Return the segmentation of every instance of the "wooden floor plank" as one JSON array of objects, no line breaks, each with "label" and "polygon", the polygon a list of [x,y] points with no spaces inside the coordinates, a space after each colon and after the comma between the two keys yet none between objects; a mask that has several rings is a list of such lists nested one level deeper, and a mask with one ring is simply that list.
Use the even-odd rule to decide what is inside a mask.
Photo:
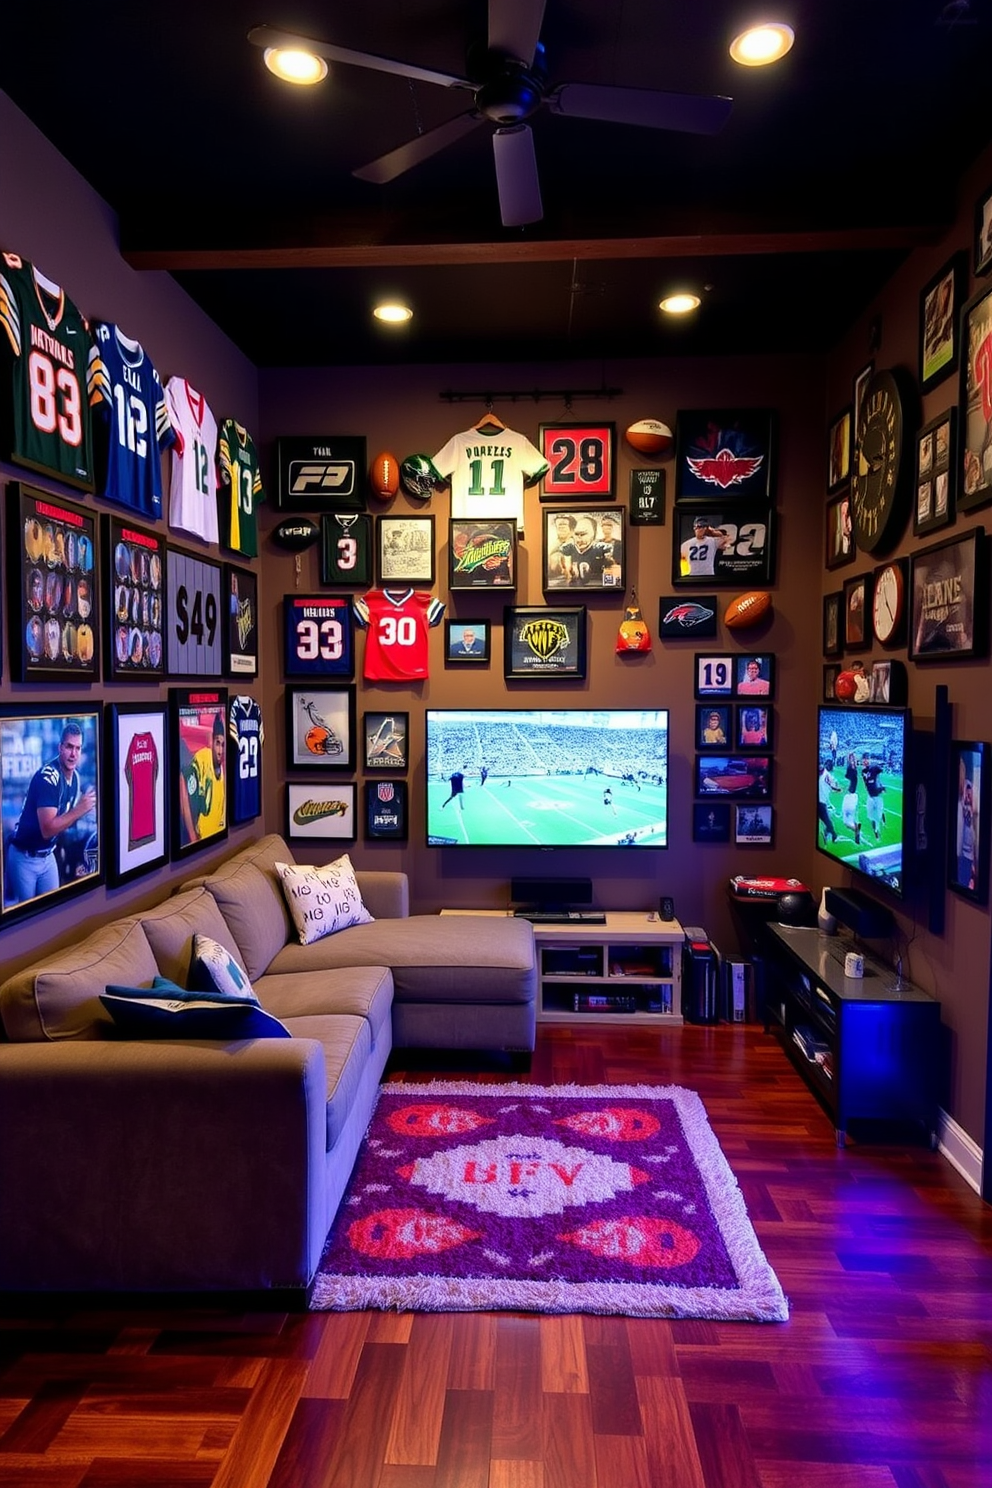
[{"label": "wooden floor plank", "polygon": [[427,1314],[414,1318],[396,1396],[392,1403],[390,1429],[386,1444],[385,1459],[386,1464],[417,1465],[436,1465],[443,1418],[452,1332],[451,1316]]}]

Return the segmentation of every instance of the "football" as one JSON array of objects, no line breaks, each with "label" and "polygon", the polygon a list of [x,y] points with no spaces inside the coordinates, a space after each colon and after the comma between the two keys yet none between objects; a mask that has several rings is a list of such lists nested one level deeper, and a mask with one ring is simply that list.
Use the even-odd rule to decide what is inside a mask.
[{"label": "football", "polygon": [[770,611],[772,603],[771,594],[766,591],[747,591],[735,597],[728,603],[723,617],[725,625],[731,629],[744,629],[753,625]]},{"label": "football", "polygon": [[400,478],[398,461],[394,455],[388,452],[382,452],[375,457],[370,468],[370,487],[373,495],[383,501],[390,501],[398,491]]},{"label": "football", "polygon": [[653,418],[637,420],[629,426],[625,432],[625,437],[629,445],[639,453],[656,458],[660,457],[670,452],[674,443],[672,431],[665,423]]},{"label": "football", "polygon": [[292,551],[301,551],[311,546],[319,537],[319,527],[307,517],[290,517],[281,520],[272,533],[273,541],[279,545]]}]

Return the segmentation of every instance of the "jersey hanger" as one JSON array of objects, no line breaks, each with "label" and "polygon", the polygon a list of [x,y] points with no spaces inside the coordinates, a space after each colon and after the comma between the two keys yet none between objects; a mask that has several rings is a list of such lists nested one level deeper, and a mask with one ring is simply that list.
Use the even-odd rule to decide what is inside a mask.
[{"label": "jersey hanger", "polygon": [[481,421],[475,426],[477,432],[485,434],[495,434],[504,431],[506,427],[502,420],[489,409]]}]

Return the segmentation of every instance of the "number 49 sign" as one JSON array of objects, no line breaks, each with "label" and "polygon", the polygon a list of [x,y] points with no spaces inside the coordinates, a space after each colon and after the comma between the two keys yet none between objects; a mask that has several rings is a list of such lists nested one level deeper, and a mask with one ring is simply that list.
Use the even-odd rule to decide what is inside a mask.
[{"label": "number 49 sign", "polygon": [[352,605],[351,597],[318,594],[302,595],[284,596],[285,654],[285,675],[297,677],[352,677],[354,671]]},{"label": "number 49 sign", "polygon": [[615,491],[615,424],[566,422],[539,425],[539,449],[550,467],[542,480],[541,501],[614,499]]},{"label": "number 49 sign", "polygon": [[221,564],[170,546],[167,550],[166,604],[167,608],[167,667],[170,676],[214,677],[222,675]]}]

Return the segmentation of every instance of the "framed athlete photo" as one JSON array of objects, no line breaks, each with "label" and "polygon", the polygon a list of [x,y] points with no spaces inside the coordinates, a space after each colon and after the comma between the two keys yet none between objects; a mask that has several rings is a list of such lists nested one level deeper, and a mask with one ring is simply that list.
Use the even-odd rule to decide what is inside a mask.
[{"label": "framed athlete photo", "polygon": [[677,640],[715,638],[717,634],[717,599],[715,595],[697,596],[692,600],[677,596],[661,595],[659,603],[659,639],[666,641]]},{"label": "framed athlete photo", "polygon": [[406,780],[367,780],[364,786],[365,812],[365,838],[370,840],[406,841],[408,836],[408,793]]},{"label": "framed athlete photo", "polygon": [[734,584],[742,588],[761,587],[772,583],[774,567],[774,512],[770,507],[742,504],[726,507],[715,502],[706,508],[675,506],[673,516],[673,561],[672,580],[677,585]]},{"label": "framed athlete photo", "polygon": [[164,635],[165,543],[157,534],[116,516],[106,514],[101,518],[102,536],[102,569],[105,595],[104,630],[105,676],[110,680],[126,682],[160,679],[165,676],[165,652]]},{"label": "framed athlete photo", "polygon": [[992,269],[992,186],[976,202],[974,226],[973,259],[974,274],[981,277]]},{"label": "framed athlete photo", "polygon": [[488,665],[490,661],[491,639],[490,623],[486,619],[467,620],[445,619],[445,663],[451,665],[474,664]]},{"label": "framed athlete photo", "polygon": [[249,679],[258,676],[259,627],[258,582],[256,572],[225,562],[223,569],[224,620],[223,627],[223,668],[225,676],[237,680]]},{"label": "framed athlete photo", "polygon": [[957,507],[959,511],[971,511],[992,502],[992,402],[988,397],[987,349],[992,337],[992,284],[988,284],[965,304],[962,314],[961,351],[961,386],[959,404],[961,411],[959,466],[961,478],[958,488]]},{"label": "framed athlete photo", "polygon": [[261,788],[264,729],[261,706],[255,698],[246,694],[237,694],[230,699],[228,719],[228,814],[231,825],[239,825],[257,818],[262,814]]},{"label": "framed athlete photo", "polygon": [[695,746],[698,751],[710,751],[725,750],[733,746],[733,708],[728,704],[697,704],[695,710]]},{"label": "framed athlete photo", "polygon": [[826,517],[825,564],[827,569],[834,569],[853,562],[856,556],[856,548],[853,530],[849,491],[845,490],[826,503]]},{"label": "framed athlete photo", "polygon": [[770,503],[774,492],[776,453],[776,416],[770,409],[681,410],[677,413],[675,467],[675,501],[704,501],[718,509],[729,503]]},{"label": "framed athlete photo", "polygon": [[744,697],[757,696],[770,697],[774,694],[775,672],[775,658],[773,654],[749,652],[735,658],[734,671],[734,697]]},{"label": "framed athlete photo", "polygon": [[512,589],[516,588],[517,556],[517,521],[500,519],[489,520],[449,518],[448,545],[448,588],[453,591],[467,590]]},{"label": "framed athlete photo", "polygon": [[546,509],[543,514],[543,590],[565,589],[575,591],[623,593],[625,586],[625,539],[624,512],[621,506],[603,509],[564,508]]},{"label": "framed athlete photo", "polygon": [[616,424],[590,421],[547,423],[539,425],[538,448],[549,468],[541,481],[540,501],[586,501],[612,500],[615,495],[615,460]]},{"label": "framed athlete photo", "polygon": [[166,548],[166,591],[165,595],[167,672],[170,677],[220,677],[223,672],[222,567],[220,563],[170,545]]},{"label": "framed athlete photo", "polygon": [[286,835],[288,841],[323,841],[346,842],[356,839],[356,782],[341,781],[332,783],[288,783],[286,787]]},{"label": "framed athlete photo", "polygon": [[166,704],[152,703],[115,703],[106,705],[108,838],[107,877],[110,884],[117,887],[166,864],[169,852],[167,783],[169,779]]},{"label": "framed athlete photo", "polygon": [[665,510],[666,472],[661,469],[636,468],[629,471],[629,518],[632,526],[644,525],[648,526],[663,525],[665,520]]},{"label": "framed athlete photo", "polygon": [[842,621],[844,648],[850,650],[870,645],[873,637],[871,615],[872,589],[873,574],[867,573],[850,578],[844,582],[842,594]]},{"label": "framed athlete photo", "polygon": [[586,671],[586,606],[567,607],[545,606],[504,607],[504,676],[508,679],[584,679]]},{"label": "framed athlete photo", "polygon": [[695,694],[696,698],[732,697],[734,690],[734,657],[728,654],[695,654]]},{"label": "framed athlete photo", "polygon": [[320,583],[333,587],[341,585],[360,585],[368,588],[374,581],[373,546],[373,519],[369,513],[332,512],[322,514],[320,521]]},{"label": "framed athlete photo", "polygon": [[925,393],[949,376],[957,369],[960,349],[960,307],[965,297],[967,280],[967,254],[962,252],[953,255],[920,292],[919,319],[919,378],[921,391]]},{"label": "framed athlete photo", "polygon": [[712,801],[694,803],[692,809],[692,841],[699,843],[729,844],[731,827],[731,808],[728,803]]},{"label": "framed athlete photo", "polygon": [[351,678],[354,674],[354,624],[351,597],[316,594],[294,594],[284,596],[284,672],[287,677],[338,677]]},{"label": "framed athlete photo", "polygon": [[956,441],[957,423],[957,408],[951,407],[918,431],[916,442],[916,489],[913,523],[914,535],[924,535],[952,524],[956,513],[956,489],[958,470]]},{"label": "framed athlete photo", "polygon": [[47,493],[13,481],[8,486],[8,597],[11,667],[15,682],[96,681],[100,675],[100,608],[95,515]]},{"label": "framed athlete photo", "polygon": [[278,510],[288,512],[365,511],[368,469],[365,436],[323,435],[281,437],[276,440],[277,479],[275,504]]},{"label": "framed athlete photo", "polygon": [[735,819],[734,840],[736,845],[771,845],[773,838],[773,809],[772,805],[750,804],[737,804],[735,808]]},{"label": "framed athlete photo", "polygon": [[987,902],[989,886],[990,820],[989,802],[982,795],[989,790],[990,744],[983,742],[952,741],[950,747],[950,797],[948,819],[948,887],[961,896],[983,906]]},{"label": "framed athlete photo", "polygon": [[[37,704],[27,700],[0,708],[0,809],[5,847],[0,859],[0,917],[5,922],[24,918],[92,888],[104,880],[102,704],[82,701],[79,706]],[[60,818],[63,824],[53,837],[42,834],[41,820],[52,826]]]},{"label": "framed athlete photo", "polygon": [[822,649],[823,655],[829,657],[840,656],[843,652],[843,633],[841,620],[843,596],[839,590],[823,597],[823,626]]},{"label": "framed athlete photo", "polygon": [[988,552],[984,527],[975,527],[966,533],[912,553],[910,560],[910,619],[908,652],[910,660],[920,662],[933,660],[944,662],[980,658],[987,654],[989,597]]},{"label": "framed athlete photo", "polygon": [[831,422],[828,435],[827,464],[827,492],[832,494],[849,482],[851,473],[852,431],[852,410],[847,406]]},{"label": "framed athlete photo", "polygon": [[823,701],[831,702],[836,700],[836,682],[841,670],[841,664],[833,663],[823,666]]},{"label": "framed athlete photo", "polygon": [[200,687],[170,689],[169,697],[171,721],[170,744],[171,857],[175,862],[226,839],[228,828],[228,689]]},{"label": "framed athlete photo", "polygon": [[366,711],[363,715],[362,727],[365,771],[392,771],[405,772],[409,767],[409,713],[391,710],[387,711]]},{"label": "framed athlete photo", "polygon": [[356,690],[353,684],[333,687],[324,686],[286,687],[286,765],[290,768],[354,770],[356,761]]},{"label": "framed athlete photo", "polygon": [[755,702],[736,705],[735,712],[733,747],[738,750],[768,749],[773,743],[773,709],[766,705]]},{"label": "framed athlete photo", "polygon": [[383,587],[411,585],[431,587],[435,579],[434,518],[430,515],[409,517],[380,516],[377,520],[378,564],[379,583]]},{"label": "framed athlete photo", "polygon": [[739,800],[767,799],[771,796],[772,773],[772,757],[766,756],[722,755],[696,756],[695,796],[699,797],[716,796],[731,796]]}]

